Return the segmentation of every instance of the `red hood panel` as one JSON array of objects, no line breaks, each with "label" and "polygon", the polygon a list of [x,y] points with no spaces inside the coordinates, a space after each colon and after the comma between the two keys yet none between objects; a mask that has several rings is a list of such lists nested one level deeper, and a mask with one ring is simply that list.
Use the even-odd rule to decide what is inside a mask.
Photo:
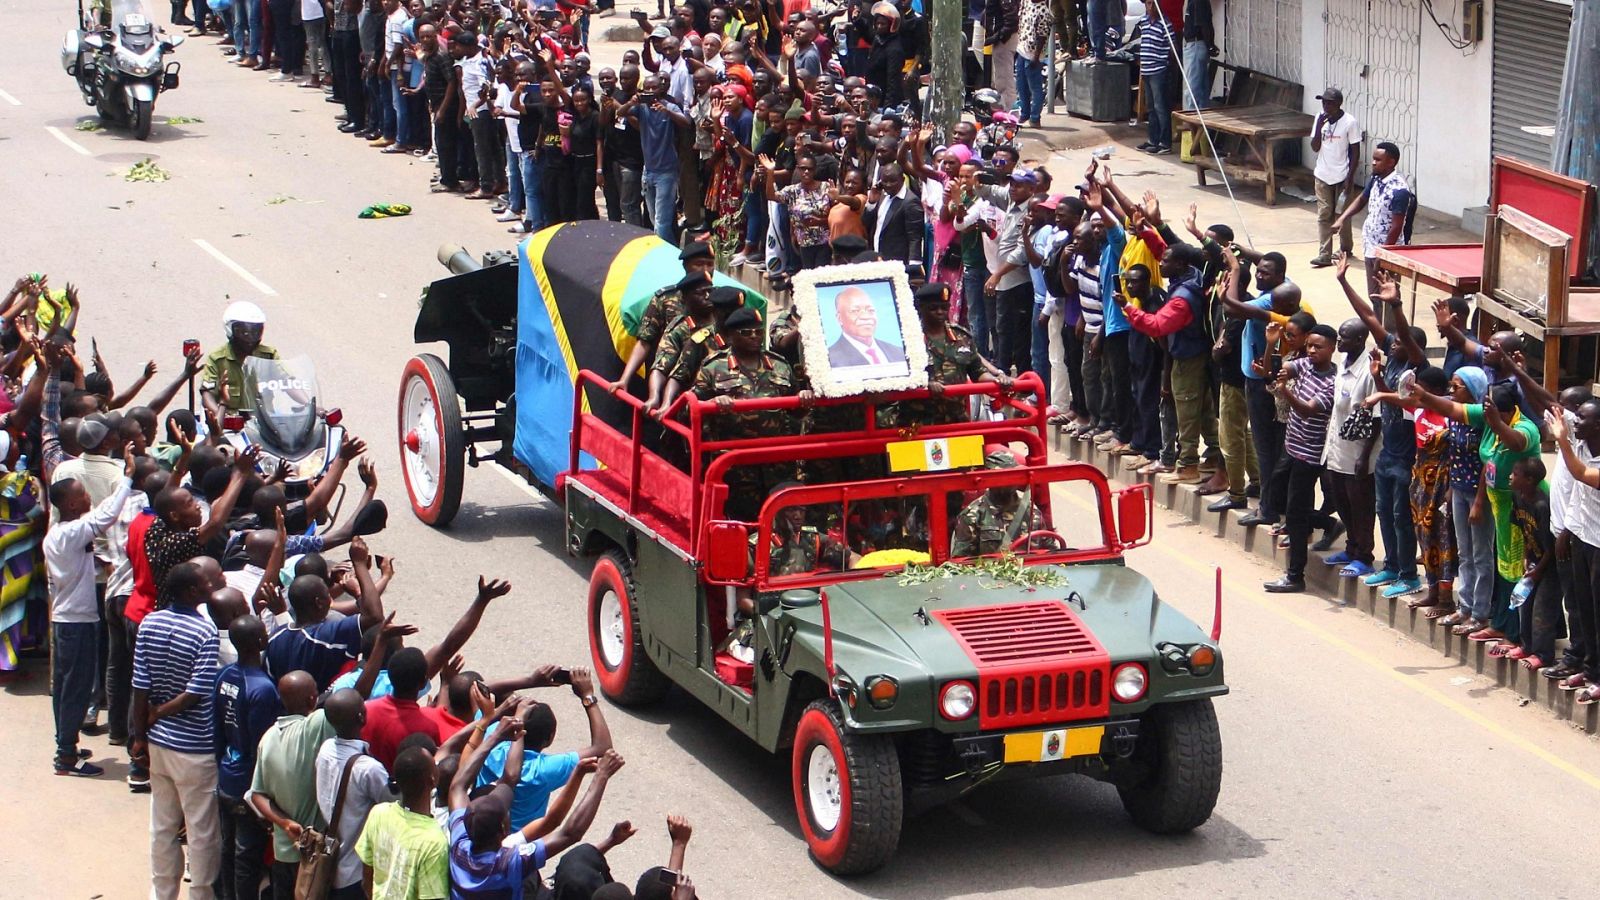
[{"label": "red hood panel", "polygon": [[1063,601],[1055,600],[937,611],[930,614],[947,629],[977,667],[980,724],[985,730],[1014,728],[1099,717],[1109,714],[1110,656],[1072,610]]}]

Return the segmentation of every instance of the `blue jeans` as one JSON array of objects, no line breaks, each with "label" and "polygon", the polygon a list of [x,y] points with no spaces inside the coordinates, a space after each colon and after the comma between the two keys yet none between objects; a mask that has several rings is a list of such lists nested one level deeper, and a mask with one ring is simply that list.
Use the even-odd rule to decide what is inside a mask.
[{"label": "blue jeans", "polygon": [[1211,93],[1211,80],[1209,76],[1209,49],[1203,41],[1195,40],[1184,43],[1182,49],[1182,69],[1186,82],[1183,93],[1185,106],[1189,109],[1204,109],[1208,104]]},{"label": "blue jeans", "polygon": [[52,652],[52,704],[54,716],[57,760],[76,767],[80,729],[93,697],[99,670],[99,623],[56,623],[51,624],[53,645]]},{"label": "blue jeans", "polygon": [[1176,76],[1170,66],[1160,72],[1143,75],[1144,89],[1147,93],[1148,123],[1148,142],[1153,145],[1163,147],[1170,146],[1172,134],[1171,129],[1171,113],[1167,89],[1170,79]]},{"label": "blue jeans", "polygon": [[647,216],[653,224],[656,234],[670,244],[676,244],[676,210],[678,179],[678,171],[652,172],[646,170],[643,176],[643,193]]},{"label": "blue jeans", "polygon": [[1045,401],[1048,405],[1051,399],[1049,395],[1051,380],[1051,364],[1049,356],[1049,339],[1050,335],[1048,318],[1043,325],[1039,321],[1043,311],[1043,302],[1036,297],[1031,313],[1032,324],[1031,355],[1032,370],[1039,376],[1046,390]]},{"label": "blue jeans", "polygon": [[[1481,523],[1470,523],[1470,511],[1476,495],[1475,490],[1451,486],[1451,510],[1457,549],[1457,578],[1454,590],[1460,611],[1481,621],[1487,621],[1491,614],[1496,566],[1494,547],[1495,525],[1486,499]],[[1544,579],[1551,577],[1547,571]]]},{"label": "blue jeans", "polygon": [[989,276],[985,265],[965,267],[963,271],[963,296],[968,313],[968,324],[979,353],[987,358],[992,356],[992,318],[989,314],[993,309],[993,297],[985,295],[984,284]]},{"label": "blue jeans", "polygon": [[393,136],[386,131],[386,137],[392,136],[401,144],[411,146],[419,143],[413,139],[408,97],[400,92],[405,83],[400,73],[392,72],[389,78],[388,95],[395,114],[395,127]]},{"label": "blue jeans", "polygon": [[393,80],[389,78],[376,78],[378,111],[380,118],[380,130],[384,139],[395,140],[398,131],[397,106],[394,100]]},{"label": "blue jeans", "polygon": [[1385,551],[1384,570],[1396,572],[1404,581],[1417,579],[1416,557],[1417,545],[1415,529],[1411,516],[1409,493],[1411,478],[1411,462],[1380,455],[1376,469],[1376,498],[1379,529]]},{"label": "blue jeans", "polygon": [[263,5],[266,0],[241,0],[249,10],[246,15],[236,14],[235,37],[236,47],[242,50],[247,46],[241,38],[241,33],[247,31],[248,48],[246,55],[250,57],[259,57],[262,49],[261,44],[263,25]]},{"label": "blue jeans", "polygon": [[1093,56],[1102,59],[1106,57],[1108,49],[1105,37],[1106,29],[1110,26],[1109,17],[1111,0],[1088,0],[1087,21],[1089,32],[1089,42]]},{"label": "blue jeans", "polygon": [[1019,119],[1026,122],[1037,122],[1045,108],[1043,62],[1038,60],[1029,60],[1019,54],[1015,59],[1014,67],[1017,92],[1020,100]]},{"label": "blue jeans", "polygon": [[532,152],[525,151],[519,155],[520,176],[523,186],[523,220],[531,231],[541,230],[547,223],[543,191],[543,168],[541,162],[535,158]]},{"label": "blue jeans", "polygon": [[746,231],[745,240],[747,245],[758,248],[758,259],[761,254],[760,250],[764,245],[766,233],[768,229],[767,204],[763,193],[751,191],[745,194]]}]

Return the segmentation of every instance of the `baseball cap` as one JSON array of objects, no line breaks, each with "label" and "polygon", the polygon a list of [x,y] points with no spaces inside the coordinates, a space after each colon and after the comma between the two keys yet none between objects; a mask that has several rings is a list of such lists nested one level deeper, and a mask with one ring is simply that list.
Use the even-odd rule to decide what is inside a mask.
[{"label": "baseball cap", "polygon": [[1330,86],[1314,98],[1320,100],[1326,99],[1341,102],[1345,99],[1342,91],[1339,87]]},{"label": "baseball cap", "polygon": [[1031,186],[1037,185],[1038,181],[1033,172],[1029,170],[1016,170],[1011,174],[1009,179],[1011,183],[1024,184]]},{"label": "baseball cap", "polygon": [[650,38],[655,39],[663,39],[671,36],[670,30],[664,26],[658,26],[650,33]]}]

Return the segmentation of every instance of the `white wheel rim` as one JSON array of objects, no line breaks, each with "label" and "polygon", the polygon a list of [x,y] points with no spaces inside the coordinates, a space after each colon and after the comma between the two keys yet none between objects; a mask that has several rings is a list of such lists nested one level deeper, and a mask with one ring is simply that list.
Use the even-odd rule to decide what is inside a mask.
[{"label": "white wheel rim", "polygon": [[413,498],[418,506],[425,508],[431,506],[438,494],[444,465],[442,443],[438,426],[439,417],[432,390],[423,378],[413,375],[407,384],[403,407],[405,432],[417,435],[417,449],[413,451],[406,441],[402,440],[402,458]]},{"label": "white wheel rim", "polygon": [[824,744],[819,743],[811,749],[807,764],[808,805],[814,822],[823,831],[832,832],[839,824],[842,814],[842,789],[837,762],[831,750]]},{"label": "white wheel rim", "polygon": [[624,654],[626,625],[624,620],[622,604],[617,592],[607,589],[600,599],[598,613],[598,634],[601,656],[608,669],[614,670],[622,665]]}]

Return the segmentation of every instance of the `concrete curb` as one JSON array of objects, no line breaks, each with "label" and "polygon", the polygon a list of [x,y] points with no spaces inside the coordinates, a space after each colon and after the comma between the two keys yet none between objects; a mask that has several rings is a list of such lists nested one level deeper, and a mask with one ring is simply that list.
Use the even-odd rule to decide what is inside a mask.
[{"label": "concrete curb", "polygon": [[[1497,685],[1518,695],[1527,704],[1533,704],[1591,734],[1600,733],[1600,705],[1582,706],[1575,703],[1573,693],[1559,690],[1553,682],[1508,661],[1487,656],[1488,645],[1454,635],[1399,599],[1384,599],[1378,589],[1365,586],[1356,579],[1339,578],[1334,567],[1320,565],[1320,556],[1314,552],[1305,576],[1312,592],[1334,598],[1365,613],[1408,638],[1437,650],[1441,655],[1495,681]],[[1205,509],[1216,497],[1200,497],[1196,486],[1167,484],[1148,476],[1131,476],[1153,484],[1155,503],[1211,530],[1216,536],[1231,541],[1262,558],[1282,566],[1287,551],[1280,551],[1266,529],[1239,526],[1243,511],[1212,513]],[[1118,459],[1096,449],[1092,443],[1066,439],[1058,432],[1054,438],[1055,449],[1070,459],[1095,465],[1117,481],[1129,482],[1131,474],[1121,471]]]}]

